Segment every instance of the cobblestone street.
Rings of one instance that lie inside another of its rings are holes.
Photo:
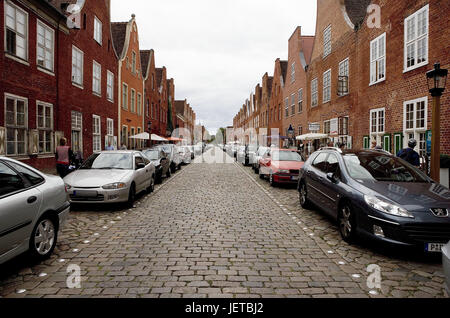
[[[125,210],[120,207],[95,207],[98,211],[85,211],[93,207],[74,206],[70,218],[59,238],[59,243],[52,258],[41,264],[30,264],[25,255],[0,266],[0,297],[193,297],[198,298],[221,297],[446,297],[440,256],[429,257],[375,247],[368,243],[350,246],[341,240],[333,222],[318,211],[300,209],[296,187],[270,187],[267,181],[259,179],[252,169],[235,163],[211,164],[196,162],[184,167],[161,185],[157,186],[154,193],[139,198],[134,208]],[[367,287],[367,267],[370,263],[381,266],[382,290],[372,290]],[[81,288],[68,289],[66,282],[68,277],[67,268],[71,263],[81,267]]]

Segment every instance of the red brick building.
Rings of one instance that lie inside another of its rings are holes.
[[[142,69],[142,73],[144,80],[144,103],[145,107],[144,114],[144,130],[150,134],[159,134],[159,122],[156,118],[155,113],[155,107],[157,107],[158,101],[158,92],[156,86],[156,76],[155,59],[155,55],[154,50],[140,50]],[[146,146],[150,146],[150,141],[148,141]]]
[[[50,4],[42,1],[8,1],[0,1],[0,28],[2,32],[0,39],[0,46],[5,49],[0,56],[0,94],[1,98],[0,125],[0,155],[6,155],[43,169],[48,169],[55,166],[54,155],[58,125],[59,93],[57,79],[63,66],[58,59],[60,48],[56,43],[61,39],[68,37],[69,29],[64,25],[57,26],[59,21],[66,19],[62,13]]]
[[[158,135],[163,136],[163,137],[168,136],[167,131],[167,110],[168,102],[167,79],[167,71],[165,66],[161,68],[156,68],[156,85],[158,93],[158,101],[157,106],[155,109],[155,114],[156,118],[159,122],[159,131]]]
[[[287,65],[287,61],[283,61],[278,58],[275,62],[271,96],[269,102],[269,117],[268,132],[275,138],[270,138],[270,144],[274,144],[276,146],[281,146],[283,141],[283,137],[286,137],[283,130],[283,118],[282,114],[283,108],[283,90],[285,83],[286,79]]]

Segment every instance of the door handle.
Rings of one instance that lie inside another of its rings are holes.
[[[30,204],[31,204],[37,201],[37,197],[36,196],[32,196],[28,198],[27,203]]]

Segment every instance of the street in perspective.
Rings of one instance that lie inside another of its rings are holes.
[[[284,1],[303,12],[272,13],[275,2],[262,2],[254,13],[247,1],[200,1],[191,7],[179,0],[173,8],[199,19],[211,11],[206,21],[215,21],[215,31],[196,24],[177,24],[181,42],[169,40],[175,33],[158,33],[167,17],[167,5],[144,1],[92,0],[6,0],[0,2],[4,50],[0,58],[0,92],[3,110],[0,114],[0,298],[227,298],[245,298],[251,306],[241,312],[258,314],[258,302],[249,298],[420,298],[449,299],[450,295],[450,127],[445,119],[450,115],[450,96],[446,84],[450,64],[449,43],[450,2],[442,0],[397,1],[351,0]],[[275,20],[262,36],[246,23],[263,23],[248,15],[258,15]],[[220,25],[236,14],[235,25],[226,30]],[[242,44],[240,53],[223,53],[237,48]],[[185,309],[195,313],[195,302]],[[247,47],[253,38],[256,51]],[[282,48],[267,49],[270,42]],[[196,312],[210,313],[203,306]],[[188,38],[192,32],[200,39]]]

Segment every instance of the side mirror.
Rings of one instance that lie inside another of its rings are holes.
[[[327,179],[331,181],[333,183],[337,183],[339,181],[335,174],[331,173],[327,173]]]

